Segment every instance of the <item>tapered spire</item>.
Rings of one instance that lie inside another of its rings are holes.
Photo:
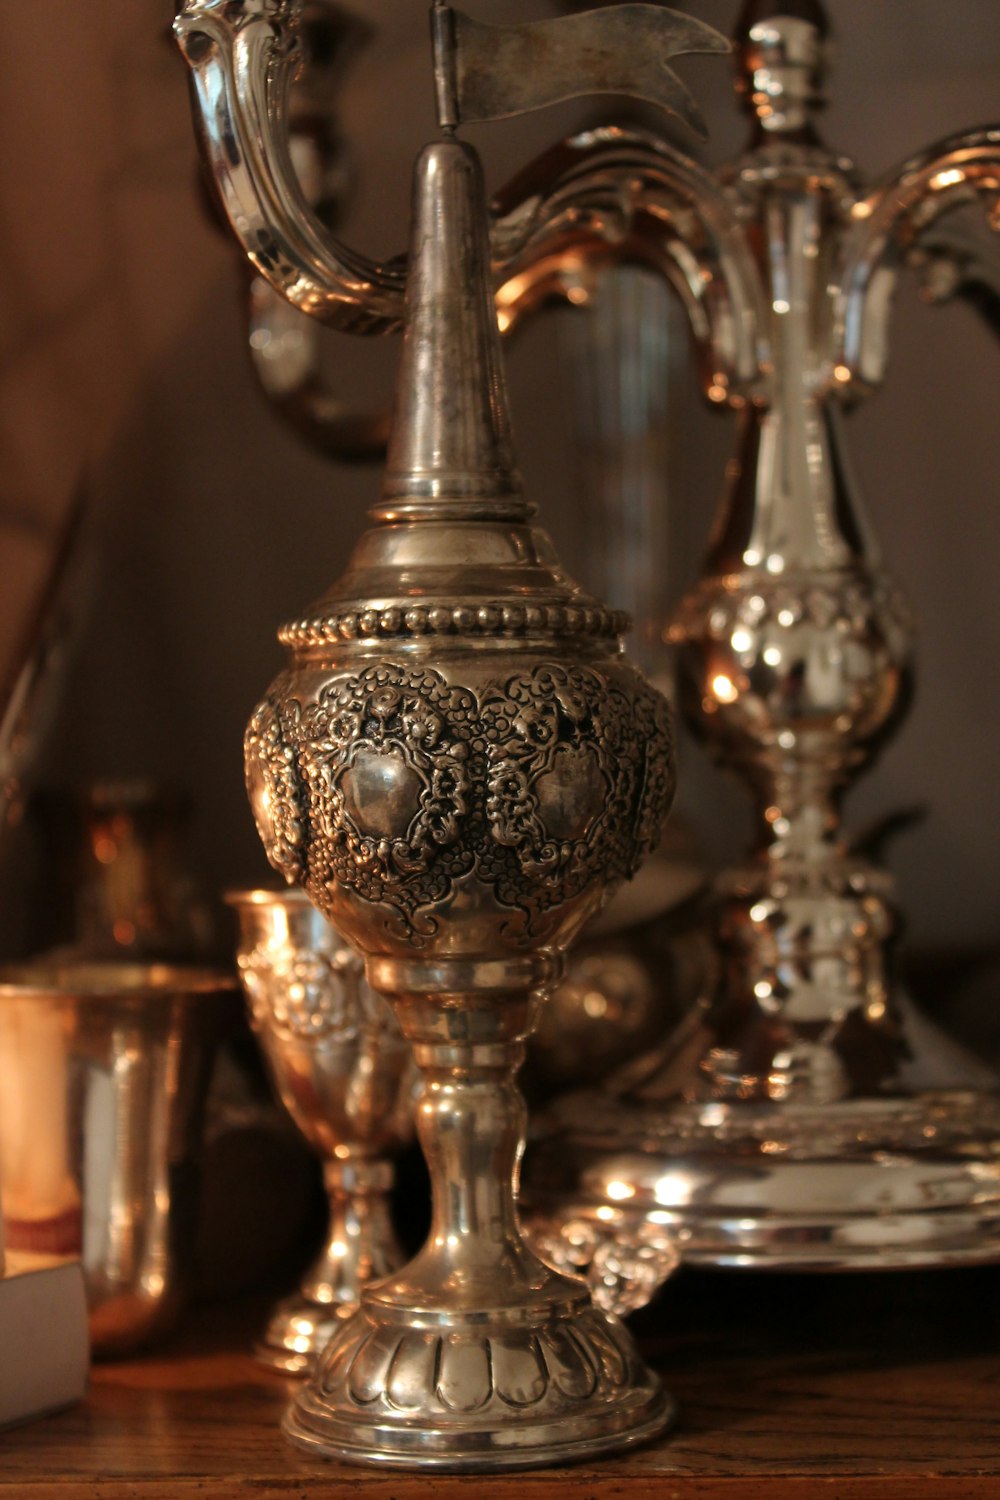
[[[416,163],[406,329],[382,499],[373,512],[374,519],[521,519],[532,513],[514,462],[508,405],[490,271],[489,243],[482,172],[476,151],[462,142],[446,138],[423,149]]]

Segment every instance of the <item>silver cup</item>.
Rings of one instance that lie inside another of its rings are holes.
[[[51,960],[0,971],[0,1183],[9,1248],[81,1259],[84,1273],[93,1353],[98,1357],[118,1357],[152,1341],[171,1326],[184,1293],[194,1246],[197,1206],[198,1146],[215,1045],[227,1019],[237,1015],[234,981],[225,974],[173,966]]]
[[[403,1258],[392,1223],[388,1198],[395,1172],[388,1155],[412,1138],[416,1076],[411,1054],[389,1007],[366,985],[361,960],[300,890],[255,890],[230,893],[226,899],[239,916],[238,965],[254,1025],[278,1094],[307,1141],[321,1156],[330,1207],[329,1231],[324,1249],[301,1281],[298,1292],[276,1307],[255,1353],[262,1363],[290,1374],[306,1373],[340,1321],[355,1311],[364,1285],[402,1265]]]

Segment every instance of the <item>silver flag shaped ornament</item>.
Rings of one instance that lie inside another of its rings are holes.
[[[645,100],[677,116],[703,140],[708,133],[692,95],[669,66],[670,59],[686,53],[725,53],[731,50],[729,41],[706,23],[656,4],[628,3],[549,20],[513,26],[485,25],[437,0],[432,11],[439,124],[450,129],[463,122],[491,120],[521,114],[568,99],[595,94],[621,94]]]

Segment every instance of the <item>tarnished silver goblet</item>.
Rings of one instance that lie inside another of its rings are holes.
[[[252,890],[231,893],[226,899],[239,916],[238,966],[253,1023],[279,1096],[308,1143],[320,1154],[329,1202],[329,1226],[323,1250],[304,1275],[296,1293],[276,1306],[255,1352],[262,1363],[291,1374],[306,1373],[340,1321],[355,1311],[366,1283],[393,1271],[404,1261],[391,1219],[389,1196],[395,1174],[390,1154],[412,1137],[416,1072],[411,1052],[388,1005],[373,992],[364,977],[363,962],[299,889],[282,891]]]

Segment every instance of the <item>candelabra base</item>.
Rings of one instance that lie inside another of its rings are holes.
[[[814,1271],[940,1267],[1000,1260],[1000,1094],[966,1089],[819,1104],[677,1103],[667,1107],[643,1106],[592,1095],[564,1101],[551,1133],[533,1160],[526,1201],[534,1247],[560,1269],[588,1276],[596,1302],[621,1314],[645,1304],[680,1261],[701,1266]]]
[[[595,1308],[583,1288],[561,1300],[546,1296],[501,1309],[468,1311],[396,1306],[371,1294],[327,1346],[315,1375],[294,1400],[283,1425],[289,1439],[313,1453],[357,1463],[483,1472],[555,1465],[588,1459],[657,1436],[673,1422],[675,1404],[640,1358],[628,1333],[616,1320]],[[562,1278],[551,1277],[550,1287],[568,1285]]]
[[[897,988],[885,1010],[892,1024],[884,1033],[860,1016],[812,1040],[800,1035],[788,1050],[797,1066],[772,1067],[768,1080],[777,1097],[739,1097],[738,1087],[759,1081],[733,1068],[734,1053],[713,1021],[722,1008],[698,1006],[657,1052],[621,1071],[604,1091],[566,1097],[551,1108],[525,1164],[524,1216],[534,1250],[558,1269],[585,1277],[597,1304],[621,1316],[646,1304],[680,1262],[703,1266],[808,1271],[926,1268],[1000,1261],[1000,1084],[993,1070],[942,1032]],[[765,1027],[746,1003],[745,1053],[766,1041]],[[880,1067],[886,1078],[882,1089],[863,1085]]]

